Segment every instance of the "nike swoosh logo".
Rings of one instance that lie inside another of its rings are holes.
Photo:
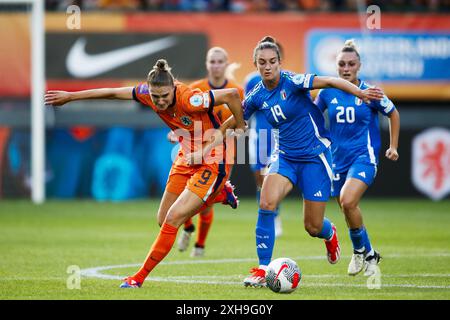
[[[286,268],[288,268],[288,265],[287,264],[283,264],[279,270],[278,274],[276,275],[275,280],[278,279],[278,278],[282,271]]]
[[[169,36],[164,38],[122,48],[98,54],[91,55],[86,53],[85,49],[87,40],[83,37],[79,38],[72,47],[69,52],[67,57],[66,64],[67,69],[72,76],[80,78],[84,78],[96,76],[107,72],[146,56],[163,50],[173,46],[178,42],[174,36]]]

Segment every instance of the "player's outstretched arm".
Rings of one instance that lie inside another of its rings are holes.
[[[238,90],[234,88],[229,88],[231,89],[227,89],[213,90],[212,92],[214,96],[214,104],[217,105],[227,104],[228,107],[233,114],[236,122],[236,130],[240,130],[245,131],[245,122],[243,116],[243,112],[239,94]]]
[[[319,89],[333,87],[344,91],[356,96],[368,104],[372,100],[382,100],[384,96],[382,90],[376,87],[363,90],[347,80],[335,77],[321,76],[315,76],[313,82],[313,89]]]
[[[399,113],[396,108],[389,116],[390,139],[390,145],[385,154],[385,156],[389,159],[393,161],[397,161],[399,157],[398,150],[397,152],[398,146],[399,135],[400,129],[400,117]]]
[[[121,87],[119,88],[103,88],[87,90],[71,92],[54,90],[47,91],[44,98],[45,104],[55,106],[60,106],[72,101],[90,99],[109,99],[132,100],[133,98],[132,91],[134,87]]]

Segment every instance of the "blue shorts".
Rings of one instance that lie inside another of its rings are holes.
[[[362,160],[356,159],[349,169],[349,170],[344,172],[334,173],[333,178],[333,189],[332,196],[335,197],[339,196],[342,188],[346,180],[351,178],[358,179],[364,182],[368,187],[372,184],[375,178],[377,171],[377,167],[375,164],[367,162],[366,160]]]
[[[331,157],[331,152],[327,149],[325,152],[313,158],[296,162],[285,159],[282,154],[272,156],[268,169],[268,174],[272,174],[277,173],[289,179],[293,185],[298,187],[301,191],[304,199],[312,201],[327,202],[331,194],[332,182]]]
[[[272,152],[272,149],[275,143],[275,139],[274,135],[272,131],[272,126],[270,125],[262,112],[256,112],[251,120],[250,125],[251,129],[249,139],[249,159],[251,169],[253,172],[262,170],[267,166],[270,161],[270,157]]]

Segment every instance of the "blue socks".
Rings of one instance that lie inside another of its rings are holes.
[[[275,229],[274,224],[275,216],[275,212],[273,211],[258,209],[258,218],[256,226],[256,241],[257,253],[259,261],[259,265],[267,265],[270,263],[272,256],[275,240]]]
[[[326,218],[324,218],[322,230],[320,232],[317,236],[319,238],[327,240],[330,240],[333,234],[332,225],[330,221]]]
[[[362,252],[365,250],[365,242],[363,236],[364,228],[359,228],[355,229],[349,229],[350,238],[352,242],[353,246],[353,248],[355,251]]]
[[[371,253],[372,249],[372,248],[368,235],[366,228],[363,225],[361,228],[355,229],[349,229],[350,237],[351,240],[353,245],[354,250],[360,252],[364,251],[367,253]]]
[[[368,235],[366,228],[363,225],[363,237],[365,248],[365,250],[368,255],[372,255],[373,254],[372,250],[373,251]]]

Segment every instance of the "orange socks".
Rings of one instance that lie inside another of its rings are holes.
[[[192,218],[189,218],[184,224],[184,229],[187,230],[190,228],[191,228],[191,227],[193,224]]]
[[[204,247],[205,245],[206,238],[213,220],[214,212],[213,208],[212,207],[206,215],[199,214],[199,225],[196,244],[194,244],[198,247]]]
[[[175,227],[166,223],[164,223],[161,228],[159,233],[150,250],[143,265],[139,271],[133,276],[134,279],[142,284],[147,276],[162,259],[168,254],[172,247],[175,241],[178,229]]]

